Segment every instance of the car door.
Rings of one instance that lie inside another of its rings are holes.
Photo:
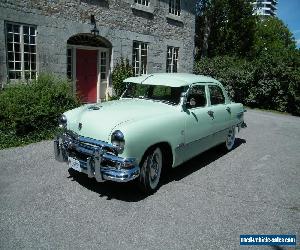
[[[184,156],[185,160],[189,159],[209,148],[211,143],[211,137],[213,133],[212,126],[213,122],[213,118],[209,114],[208,100],[207,96],[208,94],[208,90],[205,84],[195,84],[188,90],[187,103],[185,113],[185,145]]]
[[[215,84],[210,84],[208,85],[209,95],[209,101],[208,108],[211,115],[213,119],[212,124],[212,128],[214,136],[213,140],[215,145],[221,142],[225,141],[225,140],[229,126],[230,116],[231,118],[231,112],[230,107],[226,102],[226,97],[221,87]]]

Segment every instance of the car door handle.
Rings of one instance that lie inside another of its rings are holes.
[[[214,112],[211,110],[210,110],[207,112],[209,116],[214,117]]]
[[[227,112],[231,113],[231,108],[230,107],[226,107]]]

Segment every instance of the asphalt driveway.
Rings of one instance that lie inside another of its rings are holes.
[[[296,234],[300,244],[300,118],[258,111],[247,111],[246,116],[247,128],[239,133],[235,149],[228,153],[217,147],[197,157],[172,171],[159,190],[153,195],[146,197],[140,194],[133,184],[98,183],[80,175],[73,175],[65,165],[55,161],[53,155],[53,146],[51,141],[45,141],[23,147],[4,150],[0,151],[0,249],[7,249],[50,249],[227,249],[247,249],[239,246],[239,234]],[[284,249],[271,247],[265,249]]]

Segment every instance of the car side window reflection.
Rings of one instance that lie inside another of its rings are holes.
[[[224,104],[225,102],[225,98],[223,94],[222,89],[218,86],[214,85],[210,85],[209,88],[210,97],[211,105]]]
[[[202,107],[206,106],[206,101],[205,86],[203,85],[195,85],[190,89],[187,100],[187,108],[191,108]]]

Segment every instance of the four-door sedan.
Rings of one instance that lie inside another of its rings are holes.
[[[204,151],[219,144],[223,143],[227,150],[231,150],[235,142],[236,128],[246,127],[244,120],[244,109],[242,104],[232,102],[220,82],[210,77],[199,75],[175,73],[176,74],[158,73],[129,78],[124,81],[128,87],[119,100],[85,105],[64,113],[59,120],[62,130],[54,142],[55,155],[57,160],[67,162],[69,167],[84,173],[100,182],[107,180],[119,182],[127,182],[135,179],[145,192],[152,193],[159,187],[161,173],[169,167],[175,167]]]

